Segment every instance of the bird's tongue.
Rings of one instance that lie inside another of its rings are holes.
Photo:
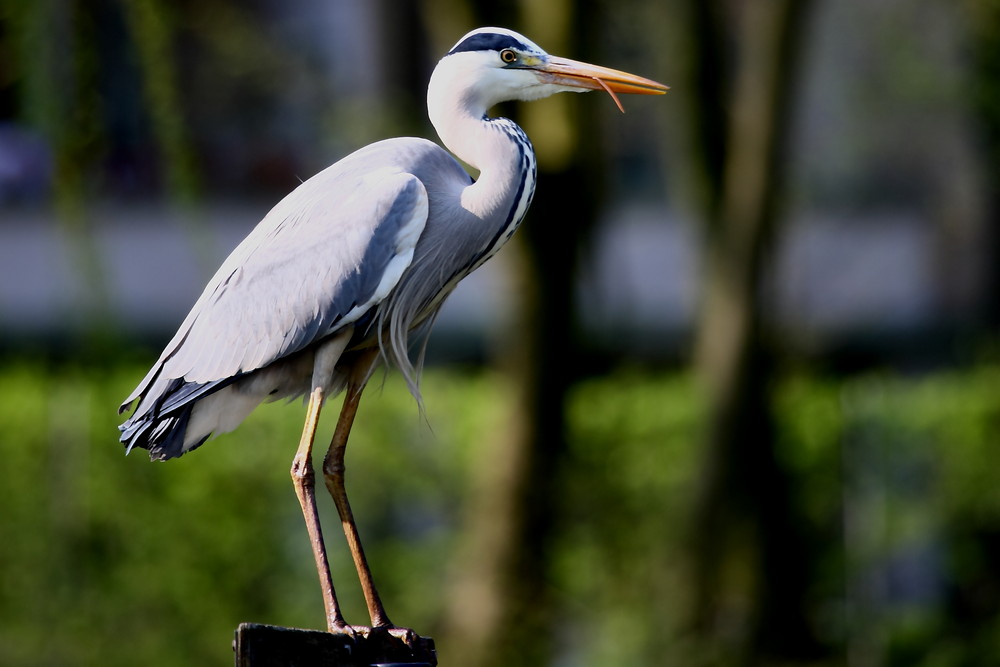
[[[594,77],[594,80],[609,94],[616,104],[621,113],[626,113],[623,105],[619,98],[612,88],[607,85],[603,80],[597,77]]]

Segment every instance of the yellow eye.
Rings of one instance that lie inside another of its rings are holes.
[[[513,63],[517,61],[517,54],[511,49],[505,49],[500,52],[500,57],[503,62],[509,64]]]

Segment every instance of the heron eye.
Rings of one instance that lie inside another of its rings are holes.
[[[500,57],[503,62],[509,64],[516,62],[517,58],[517,54],[513,50],[509,49],[505,49],[500,52]]]

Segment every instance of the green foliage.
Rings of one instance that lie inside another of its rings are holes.
[[[241,620],[317,628],[322,622],[322,607],[299,511],[287,474],[304,413],[300,405],[264,405],[239,429],[178,460],[154,465],[139,451],[126,458],[116,440],[116,406],[144,371],[137,366],[61,367],[26,361],[0,370],[0,665],[229,664],[231,634]],[[850,650],[874,664],[987,664],[976,656],[998,655],[998,577],[992,572],[1000,529],[999,367],[985,367],[916,379],[888,376],[835,380],[803,376],[784,380],[778,393],[781,462],[793,472],[801,511],[822,556],[814,574],[815,618],[836,655]],[[690,376],[628,371],[582,383],[568,397],[570,457],[559,484],[565,498],[551,579],[559,601],[562,650],[569,664],[710,664],[707,650],[693,646],[685,633],[690,508],[699,483],[701,411]],[[430,371],[423,386],[429,414],[424,421],[396,376],[368,390],[348,452],[348,484],[373,566],[393,620],[432,634],[438,624],[463,505],[473,492],[467,482],[483,437],[504,427],[504,379],[493,374]],[[336,583],[350,619],[364,619],[364,607],[330,501],[320,497]],[[319,441],[329,436],[334,416],[329,409]],[[899,580],[899,573],[921,574],[924,580]]]
[[[583,653],[576,664],[662,664],[665,642],[680,629],[684,604],[684,547],[687,541],[687,519],[698,478],[698,438],[700,413],[689,376],[658,377],[631,371],[578,385],[570,397],[569,417],[571,460],[563,480],[566,490],[565,533],[560,548],[556,577],[569,616],[579,625],[566,651]]]
[[[302,520],[288,475],[304,411],[299,405],[264,405],[235,433],[222,436],[196,452],[167,463],[150,463],[141,450],[126,458],[117,440],[116,406],[143,373],[142,368],[48,368],[41,364],[22,364],[0,371],[0,454],[5,458],[0,479],[0,536],[0,665],[182,665],[227,663],[231,634],[239,622],[252,620],[303,627],[322,626],[322,605]],[[466,449],[498,401],[490,399],[489,379],[453,375],[429,377],[424,390],[433,395],[432,430],[420,417],[408,393],[394,380],[383,393],[373,385],[361,411],[348,454],[348,484],[384,598],[400,623],[425,624],[437,614],[443,575],[442,554],[454,537],[452,522],[461,472],[471,455]],[[334,573],[349,619],[365,619],[364,605],[331,502],[322,490],[320,501]],[[336,406],[332,406],[318,441],[329,440]]]

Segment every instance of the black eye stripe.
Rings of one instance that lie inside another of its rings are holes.
[[[511,36],[497,33],[476,33],[456,45],[447,55],[463,52],[486,51],[501,51],[508,48],[523,51],[528,50],[527,46]]]

